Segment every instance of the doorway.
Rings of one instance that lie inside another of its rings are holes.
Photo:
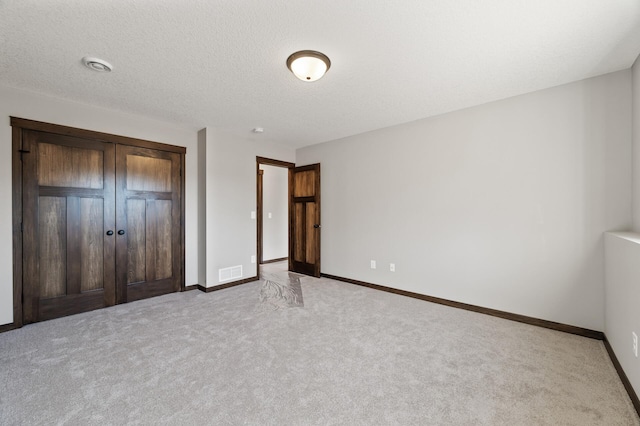
[[[258,273],[261,277],[262,265],[287,261],[289,253],[289,171],[296,166],[292,163],[261,157],[256,157],[257,199],[257,253]]]
[[[270,220],[268,213],[264,208],[264,173],[261,169],[261,165],[272,166],[288,169],[288,183],[287,187],[288,197],[288,270],[320,278],[320,235],[321,231],[320,212],[320,164],[313,164],[295,168],[295,164],[256,156],[257,202],[257,248],[258,272],[260,272],[260,266],[269,260],[264,257],[264,236],[265,220]],[[284,261],[284,258],[276,258],[275,261]]]

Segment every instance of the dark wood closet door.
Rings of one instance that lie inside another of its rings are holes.
[[[112,144],[74,137],[24,130],[22,143],[23,183],[23,322],[29,323],[87,311],[115,304],[114,244],[116,236],[107,234],[114,229],[115,222],[114,201],[114,179],[115,150]]]
[[[320,163],[306,166],[290,169],[290,203],[289,207],[290,215],[290,242],[289,269],[295,272],[320,277]]]
[[[117,296],[118,304],[172,292],[180,291],[181,281],[181,157],[178,153],[121,145],[116,148],[116,179],[117,197],[116,206],[117,216],[116,225],[117,231],[116,240]]]

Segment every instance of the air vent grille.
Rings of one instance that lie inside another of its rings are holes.
[[[242,278],[243,274],[242,265],[230,267],[227,268],[219,269],[219,282],[227,281],[233,279]]]

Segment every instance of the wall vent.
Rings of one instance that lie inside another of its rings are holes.
[[[243,277],[242,264],[237,266],[229,267],[227,268],[219,269],[219,282],[227,281],[232,279],[241,278]]]

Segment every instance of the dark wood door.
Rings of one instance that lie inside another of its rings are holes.
[[[289,269],[295,272],[320,277],[320,167],[320,163],[306,166],[290,169],[290,242]]]
[[[172,292],[180,291],[182,259],[181,252],[181,157],[179,153],[122,145],[118,145],[116,151],[117,233],[116,238],[117,298],[118,304]]]
[[[184,289],[184,180],[182,172],[186,150],[182,147],[11,117],[13,156],[14,323],[18,325],[55,318],[173,291]]]
[[[23,201],[23,323],[29,323],[87,311],[115,304],[116,299],[114,259],[115,235],[108,235],[115,227],[114,197],[115,181],[114,175],[115,153],[113,144],[75,137],[32,131],[24,131],[22,141]]]

